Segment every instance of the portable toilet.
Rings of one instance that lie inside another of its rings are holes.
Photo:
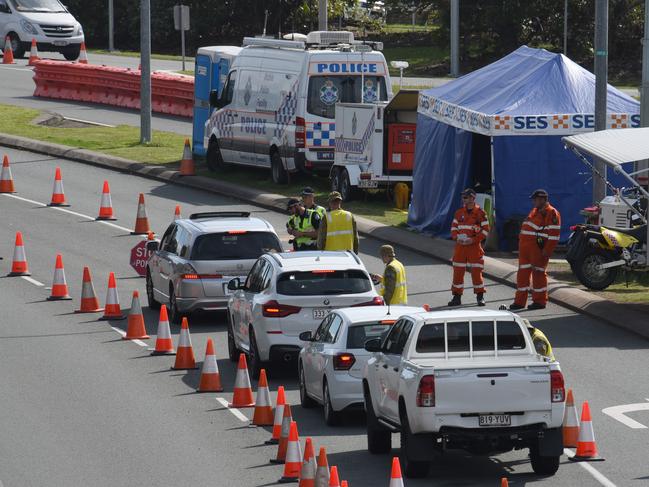
[[[242,48],[234,46],[210,46],[199,48],[195,59],[195,78],[193,122],[193,154],[200,156],[205,156],[207,148],[203,146],[204,126],[210,115],[212,110],[209,104],[210,91],[217,90],[220,94],[226,79],[232,62]]]

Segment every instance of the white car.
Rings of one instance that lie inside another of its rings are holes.
[[[296,358],[303,344],[298,335],[305,331],[314,332],[323,319],[333,310],[353,306],[383,305],[384,301],[376,292],[366,268],[357,256],[351,252],[306,251],[286,253],[268,253],[261,256],[254,265],[243,284],[239,278],[232,279],[227,288],[233,293],[228,304],[228,349],[231,360],[236,361],[241,350],[248,355],[251,373],[256,377],[264,362],[273,361],[290,362]]]
[[[402,314],[422,312],[421,308],[402,306],[347,308],[334,311],[325,318],[315,332],[304,331],[299,338],[306,343],[299,354],[298,367],[301,405],[306,408],[312,407],[317,403],[323,404],[324,416],[327,424],[336,425],[343,409],[363,406],[362,377],[365,366],[371,354],[364,349],[366,340],[383,337]]]

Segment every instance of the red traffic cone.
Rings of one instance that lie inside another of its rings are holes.
[[[325,447],[320,447],[319,453],[317,461],[316,476],[316,481],[315,483],[316,487],[327,486],[329,485],[330,473]]]
[[[68,292],[68,287],[66,281],[63,263],[61,254],[57,254],[56,259],[52,288],[51,289],[51,295],[47,299],[48,301],[59,300],[70,300],[72,299]]]
[[[287,447],[287,451],[285,459],[283,476],[279,479],[279,483],[285,483],[296,482],[299,480],[301,468],[302,455],[298,432],[297,423],[291,420]]]
[[[32,66],[37,63],[40,59],[38,52],[37,43],[35,38],[32,38],[29,58],[28,63],[29,66]]]
[[[229,405],[230,408],[244,408],[253,407],[255,404],[253,398],[245,354],[241,353],[240,356],[235,381],[232,401]]]
[[[182,176],[191,176],[195,175],[195,170],[192,152],[190,145],[190,141],[186,137],[184,146],[182,159],[181,161],[179,174]]]
[[[211,338],[208,338],[206,348],[205,359],[203,363],[199,386],[196,392],[218,392],[223,391],[223,389],[214,350],[213,342]]]
[[[277,392],[272,433],[271,439],[266,441],[265,444],[278,444],[281,433],[284,411],[284,407],[286,403],[285,396],[285,391],[283,386],[279,386]]]
[[[127,331],[126,335],[122,337],[124,340],[141,339],[147,339],[151,337],[146,332],[146,328],[144,318],[141,307],[139,297],[139,291],[133,291],[131,307],[129,313]]]
[[[176,205],[174,215],[174,221],[181,219],[181,209],[180,205]]]
[[[573,392],[572,389],[568,389],[562,430],[563,434],[563,443],[564,447],[575,448],[578,446],[579,432],[580,425],[579,424],[578,412],[574,402]]]
[[[60,167],[56,167],[54,184],[52,196],[50,204],[47,206],[63,206],[65,207],[70,206],[66,201]]]
[[[575,455],[569,458],[572,461],[604,461],[603,457],[599,456],[594,434],[590,410],[588,401],[584,401],[582,408],[581,422],[577,447]]]
[[[339,478],[338,471],[336,466],[332,466],[330,470],[329,485],[329,487],[340,487],[340,483]]]
[[[404,487],[403,479],[401,471],[400,463],[398,457],[393,457],[392,464],[391,476],[390,480],[389,487]]]
[[[144,196],[141,192],[139,198],[137,212],[135,227],[133,232],[130,233],[133,235],[146,235],[150,232],[150,228],[146,211]]]
[[[268,426],[273,425],[273,412],[265,369],[261,369],[255,404],[254,416],[253,414],[252,424],[258,426]]]
[[[197,368],[189,331],[188,322],[187,318],[183,316],[181,327],[177,350],[175,363],[172,369],[177,370],[184,370],[195,369]]]
[[[80,309],[75,311],[75,313],[94,313],[103,311],[96,295],[89,268],[84,266],[82,284],[82,292],[80,305]]]
[[[280,436],[278,443],[278,448],[276,458],[270,460],[270,463],[277,464],[282,464],[285,462],[286,454],[288,443],[288,436],[290,432],[290,425],[292,421],[292,416],[291,409],[289,404],[285,404],[284,409],[282,424],[282,428]]]
[[[348,481],[345,480],[341,480],[340,485],[340,487],[348,487]]]
[[[11,271],[8,275],[9,277],[18,276],[30,276],[31,274],[28,269],[28,265],[24,248],[22,233],[20,232],[16,232],[15,243],[12,266]]]
[[[114,216],[112,205],[112,200],[108,181],[104,181],[103,186],[99,214],[96,220],[117,220]]]
[[[9,159],[6,153],[3,157],[3,161],[2,168],[0,174],[0,193],[16,193],[15,189],[11,171],[9,163]]]
[[[317,468],[314,451],[311,437],[306,438],[304,453],[301,467],[298,487],[315,487],[316,469]]]
[[[504,478],[501,478],[501,487],[509,487],[508,479],[506,477],[502,477]]]
[[[163,303],[160,308],[159,321],[157,331],[156,341],[154,349],[151,351],[151,355],[175,355],[175,351],[173,345],[168,318],[167,309]]]
[[[81,44],[79,57],[77,61],[81,64],[88,64],[88,59],[87,52],[85,44],[85,42],[82,42]]]
[[[108,287],[104,314],[100,320],[121,320],[127,318],[123,314],[119,302],[119,298],[117,290],[115,277],[113,272],[110,272],[109,277]]]
[[[6,36],[5,40],[5,44],[3,56],[3,64],[15,64],[12,47],[11,40],[9,36]]]

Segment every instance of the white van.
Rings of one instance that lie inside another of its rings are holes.
[[[81,43],[84,42],[84,34],[81,24],[73,17],[59,0],[0,0],[0,33],[3,50],[6,36],[10,36],[14,57],[19,58],[30,50],[32,39],[36,39],[39,51],[59,52],[68,60],[76,60],[79,56]]]
[[[244,38],[244,47],[234,61],[221,94],[211,93],[210,103],[217,108],[206,123],[204,143],[207,148],[207,165],[213,171],[226,164],[235,164],[271,169],[273,182],[286,183],[289,173],[300,171],[329,171],[334,161],[335,137],[335,106],[337,102],[372,102],[388,100],[391,95],[391,85],[386,61],[382,53],[373,49],[380,48],[380,43],[364,43],[355,41],[351,32],[317,31],[307,35],[305,40],[294,41],[263,38]]]

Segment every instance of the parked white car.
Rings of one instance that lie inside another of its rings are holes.
[[[421,312],[422,308],[403,306],[377,306],[375,307],[345,308],[334,311],[325,318],[315,332],[305,331],[299,337],[305,344],[299,355],[298,368],[301,405],[306,408],[313,407],[317,402],[323,405],[324,417],[328,426],[337,424],[342,411],[349,408],[363,407],[362,375],[370,353],[365,350],[365,342],[371,339],[383,337],[402,314]]]
[[[560,457],[563,452],[562,425],[565,406],[565,386],[559,363],[545,358],[537,353],[526,326],[520,317],[505,311],[477,311],[455,310],[412,314],[401,317],[385,338],[367,341],[365,347],[374,354],[368,361],[363,381],[367,422],[368,450],[373,453],[388,453],[391,449],[391,432],[399,431],[401,439],[401,464],[409,478],[425,476],[435,455],[447,449],[461,449],[479,455],[529,448],[532,467],[536,474],[553,475],[558,470]]]
[[[254,265],[244,282],[237,278],[230,281],[227,288],[233,293],[228,304],[228,347],[231,360],[236,361],[241,350],[249,356],[248,364],[252,374],[256,377],[264,362],[273,361],[289,362],[297,357],[302,345],[299,335],[305,331],[314,332],[323,319],[333,310],[353,306],[384,305],[383,301],[374,288],[367,270],[358,257],[351,252],[306,251],[302,252],[270,253],[261,256]]]

